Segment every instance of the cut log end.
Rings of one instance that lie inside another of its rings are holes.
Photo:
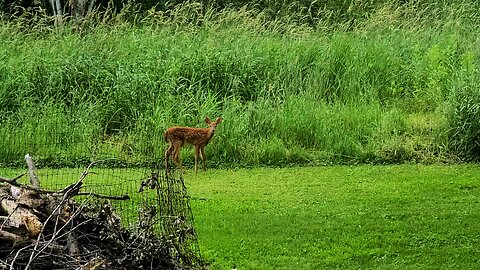
[[[30,155],[26,153],[25,157],[25,161],[26,161],[30,179],[30,184],[31,182],[32,187],[36,188],[40,188],[40,185],[39,180],[37,174],[36,168]]]

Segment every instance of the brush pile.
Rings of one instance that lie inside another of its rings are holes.
[[[121,226],[120,219],[113,211],[109,200],[129,200],[128,195],[117,197],[94,194],[88,194],[91,199],[79,204],[73,197],[80,195],[87,195],[80,192],[82,181],[88,173],[88,167],[78,181],[60,191],[51,191],[40,188],[33,163],[27,154],[26,158],[29,171],[30,185],[18,184],[17,180],[24,175],[11,179],[0,177],[0,269],[154,269],[179,269],[190,268],[182,265],[180,256],[171,239],[156,236],[150,228],[139,228],[135,233],[125,229]]]

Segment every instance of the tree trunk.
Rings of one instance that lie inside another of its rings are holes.
[[[94,0],[70,0],[69,2],[71,13],[74,19],[74,21],[78,29],[82,29],[82,23],[87,15],[91,12],[91,10],[93,7]],[[87,8],[87,6],[88,2],[89,4]]]
[[[87,12],[87,14],[90,14],[92,12],[94,5],[95,0],[90,0],[90,2]]]
[[[51,4],[53,14],[54,18],[55,25],[60,25],[62,22],[63,11],[62,10],[61,0],[49,0]]]

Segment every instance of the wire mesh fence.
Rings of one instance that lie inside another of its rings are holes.
[[[33,159],[41,187],[50,190],[60,190],[73,183],[77,182],[86,171],[87,166],[91,165],[83,181],[82,196],[75,197],[78,201],[84,198],[92,199],[91,194],[113,197],[129,196],[129,200],[111,200],[112,209],[120,216],[122,224],[129,229],[149,229],[157,235],[170,239],[182,255],[184,262],[198,258],[198,248],[190,203],[190,199],[181,174],[174,170],[167,176],[164,169],[163,152],[166,148],[161,134],[149,136],[150,140],[131,138],[125,139],[115,135],[109,136],[98,134],[89,137],[66,134],[59,130],[45,130],[40,127],[36,128],[29,127],[24,133],[17,129],[8,134],[2,133],[0,140],[0,177],[13,178],[26,172],[25,155],[29,154]],[[28,176],[24,175],[19,181],[28,184]],[[100,205],[102,198],[92,198]]]

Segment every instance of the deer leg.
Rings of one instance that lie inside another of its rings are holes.
[[[205,164],[206,160],[205,149],[203,146],[201,149],[200,147],[200,152],[203,166],[203,170],[206,171],[206,166]]]
[[[183,144],[182,142],[178,143],[175,143],[174,146],[173,153],[173,157],[174,161],[179,168],[183,173],[184,169],[182,165],[182,163],[179,156],[180,156],[180,150]]]
[[[198,162],[198,158],[200,150],[200,147],[196,145],[195,148],[195,174],[197,174]]]
[[[169,167],[169,159],[172,154],[173,146],[171,143],[165,152],[164,157],[165,167],[168,174],[170,172]]]

